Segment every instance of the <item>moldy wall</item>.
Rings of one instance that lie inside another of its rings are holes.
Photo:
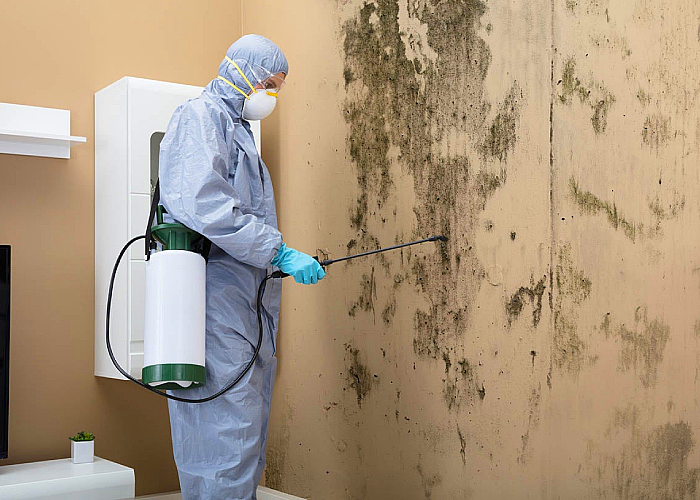
[[[696,498],[700,467],[697,387],[700,344],[698,235],[700,126],[699,103],[700,6],[694,1],[520,0],[505,2],[474,0],[339,0],[335,2],[257,2],[243,5],[243,31],[265,33],[281,46],[290,60],[290,74],[277,110],[265,128],[264,155],[274,176],[283,234],[291,246],[311,253],[323,251],[335,257],[434,234],[445,234],[451,241],[330,267],[328,278],[313,288],[286,282],[278,350],[280,361],[274,401],[266,477],[267,485],[311,499],[594,498]]]

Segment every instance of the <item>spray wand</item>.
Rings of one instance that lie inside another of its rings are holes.
[[[358,258],[394,250],[415,245],[436,241],[447,242],[448,238],[441,235],[437,235],[429,238],[379,249],[365,252],[340,258],[334,259],[319,260],[319,264],[324,268],[338,262],[352,260]],[[280,271],[276,271],[271,276],[272,279],[289,277],[290,275]],[[314,258],[318,261],[318,256]]]

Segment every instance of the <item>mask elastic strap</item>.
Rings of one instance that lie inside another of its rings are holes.
[[[246,99],[250,99],[249,95],[237,86],[231,82],[227,79],[220,75],[219,74],[217,78],[223,81],[232,87],[243,95]]]
[[[245,75],[237,63],[231,59],[227,56],[225,56],[225,59],[230,63],[235,66],[235,67],[246,82],[252,90],[254,94],[258,92]]]

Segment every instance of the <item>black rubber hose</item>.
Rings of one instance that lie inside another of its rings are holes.
[[[240,374],[231,382],[217,392],[207,397],[198,399],[191,399],[175,396],[162,391],[148,385],[134,378],[119,365],[113,353],[110,340],[110,319],[113,290],[114,283],[119,265],[123,256],[131,245],[135,242],[141,239],[145,239],[146,235],[142,235],[133,238],[126,243],[119,254],[114,266],[111,276],[107,300],[106,319],[106,344],[109,355],[114,365],[121,374],[129,380],[150,391],[158,395],[175,401],[189,403],[202,403],[210,401],[222,395],[237,385],[252,367],[258,356],[261,346],[264,332],[262,320],[262,299],[264,294],[266,282],[273,277],[270,275],[266,276],[260,284],[257,293],[257,317],[259,333],[258,341],[253,356]]]

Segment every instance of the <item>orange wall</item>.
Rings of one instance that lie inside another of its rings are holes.
[[[93,303],[94,245],[94,93],[125,75],[204,86],[214,75],[227,46],[240,36],[241,1],[100,2],[96,1],[35,0],[3,3],[0,19],[0,46],[4,47],[1,58],[0,101],[71,110],[71,134],[87,137],[87,144],[73,147],[70,160],[0,155],[0,243],[13,245],[10,397],[10,458],[5,464],[69,457],[68,435],[85,428],[96,433],[96,455],[133,467],[136,471],[137,495],[179,489],[172,455],[166,402],[128,383],[93,377],[94,315]]]

